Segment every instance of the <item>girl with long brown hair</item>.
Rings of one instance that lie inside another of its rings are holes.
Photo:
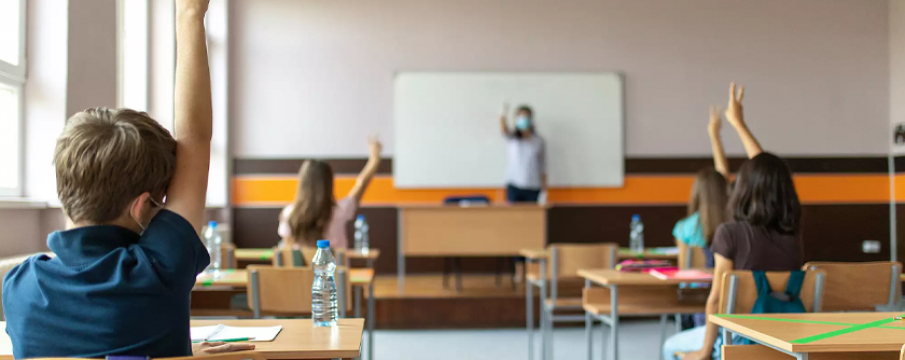
[[[715,167],[709,167],[701,170],[697,173],[688,207],[687,217],[677,222],[673,231],[676,241],[688,246],[703,248],[706,259],[706,267],[713,267],[713,256],[709,249],[716,227],[727,220],[728,184],[728,162],[725,156],[720,136],[721,119],[718,108],[710,107],[711,119],[708,128],[712,145]]]
[[[354,218],[358,209],[363,195],[376,172],[380,161],[381,143],[375,138],[370,138],[369,143],[369,160],[359,175],[355,184],[347,196],[340,201],[336,201],[334,193],[334,174],[330,165],[323,161],[311,160],[305,161],[299,170],[298,179],[298,190],[294,202],[283,210],[280,216],[279,234],[282,238],[284,247],[313,247],[317,240],[330,240],[332,248],[348,248],[348,237],[346,233],[346,224]]]

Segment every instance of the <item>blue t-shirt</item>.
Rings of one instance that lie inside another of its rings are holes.
[[[714,266],[713,254],[709,247],[707,246],[703,228],[700,222],[700,216],[698,212],[695,213],[677,222],[673,230],[673,236],[678,240],[689,246],[698,247],[703,248],[706,259],[706,267],[711,268]]]
[[[697,212],[677,222],[673,230],[673,236],[680,241],[687,245],[697,247],[706,247],[706,240],[700,221],[700,217],[698,212]]]
[[[10,271],[4,280],[2,298],[7,324],[6,330],[12,339],[14,357],[18,359],[40,357],[103,357],[107,355],[134,355],[156,357],[192,356],[189,326],[190,297],[196,276],[211,262],[208,254],[191,224],[179,215],[167,210],[161,210],[142,235],[122,227],[107,225],[83,227],[51,234],[48,239],[48,246],[57,256],[52,258],[42,255],[32,257]]]

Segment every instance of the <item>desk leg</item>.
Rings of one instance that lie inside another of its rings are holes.
[[[533,284],[526,280],[525,282],[526,288],[526,327],[528,339],[528,360],[533,360],[534,358],[533,332],[534,322],[533,316],[534,312],[533,303]]]
[[[368,360],[374,360],[374,337],[375,321],[375,306],[376,300],[374,296],[374,284],[372,281],[368,288],[367,311],[367,315],[368,345]]]
[[[610,342],[612,354],[612,360],[618,360],[619,356],[618,349],[618,327],[619,323],[618,306],[618,288],[615,284],[610,286],[611,296],[611,325]]]
[[[593,356],[592,328],[593,324],[591,313],[585,310],[585,327],[587,347],[587,359],[592,360]],[[590,280],[585,279],[585,288],[589,290],[592,286]]]
[[[540,259],[540,291],[539,295],[540,307],[540,322],[539,327],[541,334],[541,359],[546,360],[547,356],[548,338],[546,329],[547,323],[547,317],[545,304],[547,291],[546,272],[546,259]]]
[[[361,318],[361,305],[362,287],[360,286],[355,286],[353,291],[354,293],[354,305],[353,303],[354,309],[354,318]]]
[[[400,295],[404,294],[405,283],[405,264],[404,243],[403,234],[404,230],[403,223],[403,209],[397,209],[397,227],[398,231],[397,238],[397,277],[398,291]]]
[[[661,327],[660,346],[661,360],[669,360],[667,359],[662,359],[663,348],[665,344],[666,336],[666,331],[668,320],[668,314],[661,314]]]

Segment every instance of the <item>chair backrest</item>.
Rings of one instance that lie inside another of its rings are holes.
[[[675,241],[679,250],[678,255],[677,264],[680,269],[702,269],[706,267],[706,256],[703,248],[694,246],[690,246],[680,241]]]
[[[557,244],[549,246],[550,260],[550,272],[548,276],[554,281],[560,279],[579,278],[577,272],[581,269],[610,269],[614,268],[617,262],[617,257],[618,245],[611,243],[605,243],[603,244]]]
[[[238,266],[236,255],[235,256],[236,247],[233,243],[223,242],[221,248],[221,268],[226,269],[236,269]]]
[[[750,313],[758,297],[757,288],[752,271],[733,271],[724,275],[721,288],[719,314],[745,314]],[[821,312],[821,301],[824,293],[823,288],[825,274],[818,270],[807,270],[805,276],[799,296],[808,312]],[[791,272],[767,272],[766,275],[773,291],[784,292]]]
[[[559,294],[559,281],[581,279],[577,272],[582,269],[613,269],[617,262],[618,245],[613,243],[593,244],[579,244],[557,244],[548,246],[549,257],[547,271],[544,278],[550,279],[550,298],[555,303]]]
[[[248,267],[248,304],[257,319],[266,314],[289,316],[301,316],[310,314],[312,299],[311,290],[314,279],[314,270],[309,267],[285,267],[281,268],[266,266],[258,266],[254,265]],[[337,267],[335,278],[337,289],[337,295],[340,317],[345,317],[345,313],[352,304],[350,300],[351,288],[348,270],[344,267]]]
[[[272,262],[273,266],[278,267],[301,267],[308,266],[310,262],[314,257],[317,251],[317,248],[309,247],[304,247],[300,249],[293,249],[274,247],[273,250],[274,254]],[[338,258],[338,264],[341,263]]]
[[[898,262],[875,262],[853,263],[823,262],[811,262],[804,265],[804,270],[821,270],[827,274],[824,287],[824,298],[822,304],[823,311],[827,312],[850,311],[876,311],[877,305],[885,305],[892,306],[897,302],[900,285],[900,276],[902,272],[902,264]],[[854,293],[852,289],[858,289]]]

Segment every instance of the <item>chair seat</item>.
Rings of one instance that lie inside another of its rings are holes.
[[[621,315],[648,315],[671,314],[692,314],[705,312],[705,307],[702,303],[697,305],[693,304],[686,305],[680,304],[671,305],[659,304],[644,305],[646,304],[619,304],[617,311]],[[609,303],[602,303],[600,304],[593,303],[581,305],[583,309],[595,315],[609,315],[611,312],[611,307]]]

